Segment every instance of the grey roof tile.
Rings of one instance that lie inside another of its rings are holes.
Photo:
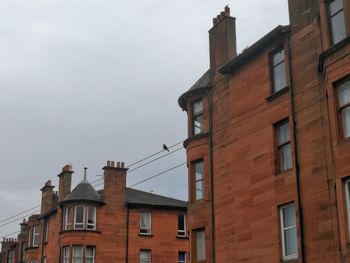
[[[63,199],[62,203],[74,201],[90,201],[94,202],[103,203],[103,201],[100,195],[86,179],[84,179]]]

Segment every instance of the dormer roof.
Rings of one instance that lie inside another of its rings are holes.
[[[88,181],[88,180],[84,178],[64,199],[61,203],[61,204],[69,202],[75,202],[79,201],[86,202],[93,202],[97,203],[104,204],[102,197],[100,195]]]

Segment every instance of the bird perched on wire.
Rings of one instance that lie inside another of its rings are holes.
[[[169,152],[170,151],[168,147],[166,146],[168,145],[163,144],[163,149]]]

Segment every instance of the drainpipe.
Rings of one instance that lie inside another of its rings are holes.
[[[291,62],[292,58],[290,50],[290,37],[288,34],[288,55],[289,67],[290,89],[290,99],[292,115],[293,129],[294,151],[294,157],[296,165],[296,176],[297,194],[298,202],[299,224],[300,241],[301,247],[301,258],[303,263],[307,262],[306,261],[305,259],[304,246],[304,235],[303,212],[301,195],[300,176],[300,169],[298,153],[297,139],[296,120],[295,106],[294,97],[293,76],[292,71],[292,64]]]
[[[213,158],[213,130],[212,111],[213,113],[212,106],[212,102],[211,98],[208,89],[206,93],[208,101],[209,123],[209,153],[210,163],[209,161],[210,169],[209,173],[210,179],[210,196],[211,204],[210,202],[211,214],[211,218],[210,216],[211,222],[211,263],[215,263],[216,260],[215,242],[215,216],[214,195],[214,172],[213,165],[214,167]]]

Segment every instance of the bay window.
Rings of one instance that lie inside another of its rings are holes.
[[[86,205],[75,205],[77,206],[73,206],[67,207],[65,208],[64,223],[64,230],[96,230],[96,206]],[[72,223],[74,218],[74,224]]]
[[[203,105],[202,100],[197,100],[199,101],[195,101],[192,105],[192,135],[195,135],[200,134],[203,130]]]
[[[195,200],[200,200],[204,198],[204,165],[202,159],[201,161],[197,161],[193,162],[194,170],[194,194]]]

